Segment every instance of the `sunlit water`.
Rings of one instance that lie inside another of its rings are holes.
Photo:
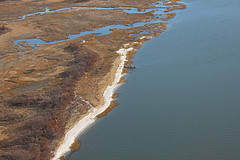
[[[71,160],[191,160],[240,160],[240,40],[240,4],[239,0],[233,0],[229,1],[223,0],[185,0],[189,8],[181,11],[173,21],[169,24],[166,32],[155,38],[145,43],[141,49],[139,49],[134,58],[134,65],[141,67],[127,76],[128,82],[117,89],[120,96],[117,101],[121,104],[115,108],[105,117],[100,119],[80,136],[81,149],[71,155]]]

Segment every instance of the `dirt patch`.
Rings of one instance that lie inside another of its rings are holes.
[[[11,31],[12,30],[8,28],[3,24],[1,25],[0,23],[0,36],[6,33]]]

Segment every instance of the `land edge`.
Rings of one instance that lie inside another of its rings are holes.
[[[102,117],[103,116],[98,116],[100,115],[108,110],[109,107],[112,107],[110,102],[113,102],[114,98],[112,98],[115,91],[125,82],[121,82],[121,79],[125,76],[123,75],[127,74],[124,70],[124,65],[128,60],[130,55],[128,54],[133,51],[135,51],[132,53],[136,53],[136,49],[138,49],[139,48],[134,48],[128,43],[122,46],[118,51],[115,52],[119,54],[119,56],[114,61],[109,73],[105,76],[115,76],[114,80],[109,84],[108,85],[103,94],[104,101],[102,106],[94,108],[90,110],[85,114],[81,117],[79,121],[71,126],[66,132],[64,138],[60,142],[55,151],[54,156],[51,160],[56,160],[64,158],[67,158],[70,153],[72,152],[70,148],[80,134],[81,135],[85,131],[98,119]],[[144,40],[140,42],[133,42],[133,44],[136,43],[142,44],[146,41],[151,40],[152,36],[147,36],[149,37],[142,36],[144,37],[139,38]],[[154,36],[158,36],[158,34],[154,35]],[[107,111],[109,112],[112,110]]]
[[[109,84],[112,84],[110,82],[105,82],[106,83],[106,86],[103,87],[102,89],[102,93],[107,88],[108,85],[107,85],[109,83]],[[102,100],[101,105],[98,104],[95,106],[96,108],[101,107],[103,103],[102,103],[104,101]],[[119,58],[116,58],[113,63],[110,64],[113,64],[115,62],[115,60],[119,60]],[[114,76],[112,76],[112,78],[111,78],[112,81],[114,79]],[[91,113],[90,112],[85,115],[86,116]],[[113,67],[111,66],[110,70],[112,70]],[[70,124],[70,127],[75,126]],[[65,134],[68,129],[65,130]],[[74,122],[75,125],[77,122]],[[109,76],[105,76],[105,77],[109,77]],[[121,78],[123,78],[123,76]],[[100,94],[101,96],[102,94]],[[106,110],[104,112],[106,112]],[[52,151],[52,153],[54,152]],[[119,47],[120,48],[120,47]],[[116,65],[115,65],[116,66]],[[115,69],[116,70],[116,69]],[[126,69],[125,69],[126,70]],[[110,71],[109,71],[110,72]],[[112,72],[111,72],[112,73]],[[114,72],[113,72],[114,73]],[[123,72],[122,72],[123,73]],[[111,76],[110,76],[111,77]],[[121,80],[120,81],[121,81]],[[120,82],[119,82],[120,83]],[[113,102],[113,101],[112,102]],[[109,107],[108,107],[109,108]],[[79,117],[80,118],[80,117]],[[59,141],[60,142],[60,141]],[[58,143],[59,144],[59,143]],[[55,150],[54,151],[55,151]]]

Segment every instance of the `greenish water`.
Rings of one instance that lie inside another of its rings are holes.
[[[114,109],[105,117],[100,119],[80,136],[81,146],[80,150],[72,154],[70,160],[240,160],[240,44],[240,0],[185,0],[188,6],[188,9],[180,11],[174,19],[170,23],[166,32],[146,43],[137,52],[134,59],[134,65],[142,67],[127,76],[128,82],[120,87],[118,90],[120,96],[117,101],[121,104]]]

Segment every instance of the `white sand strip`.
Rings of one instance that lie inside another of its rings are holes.
[[[119,66],[115,75],[115,78],[112,84],[109,85],[103,94],[104,100],[105,101],[103,106],[99,108],[95,108],[91,110],[89,114],[83,118],[70,130],[66,133],[64,140],[61,146],[58,148],[53,157],[52,160],[56,160],[60,158],[62,156],[70,152],[71,152],[70,146],[72,145],[77,137],[78,136],[89,126],[93,123],[95,122],[97,115],[98,115],[106,110],[109,106],[112,100],[112,95],[119,85],[118,83],[123,75],[122,74],[125,60],[126,62],[127,52],[128,52],[134,49],[135,48],[130,48],[126,49],[122,48],[117,51],[118,54],[119,52],[121,62],[120,62]]]

